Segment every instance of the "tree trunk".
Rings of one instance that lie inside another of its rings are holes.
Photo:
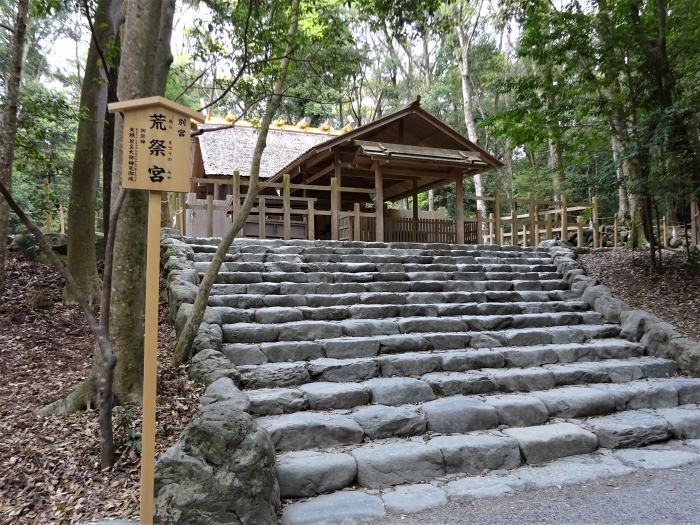
[[[85,67],[80,99],[81,117],[79,121],[72,175],[70,201],[68,212],[68,250],[67,267],[76,280],[80,289],[91,305],[98,300],[100,288],[96,265],[95,236],[95,206],[99,179],[104,130],[104,119],[108,97],[108,86],[104,68],[101,64],[100,49],[104,51],[114,40],[121,14],[122,0],[100,0],[97,5],[93,24],[94,32],[92,36]],[[70,304],[75,300],[67,287],[64,290],[64,300]]]
[[[623,167],[623,162],[627,162],[622,160],[624,153],[624,147],[613,128],[611,135],[611,144],[612,154],[617,176],[618,184],[618,216],[622,219],[626,217],[629,213],[629,200],[625,180],[625,175]]]
[[[119,401],[140,401],[142,390],[145,287],[145,247],[148,194],[143,191],[128,191],[118,220],[114,251],[114,262],[110,321],[111,335],[118,353],[118,362],[115,370],[114,385],[115,398]],[[126,0],[126,16],[118,83],[118,98],[122,101],[137,98],[164,94],[167,75],[172,58],[170,51],[170,39],[175,4],[174,0],[155,2],[148,0]],[[122,174],[122,140],[123,118],[116,116],[113,174]],[[117,175],[112,182],[112,199],[120,192],[121,180]]]
[[[259,175],[261,157],[266,146],[266,140],[270,124],[274,116],[281,104],[287,72],[294,49],[294,41],[298,28],[300,0],[294,0],[292,7],[292,12],[285,55],[280,64],[280,68],[275,81],[273,92],[264,114],[251,161],[250,174],[250,182],[245,199],[240,211],[219,244],[200,286],[190,315],[186,322],[178,339],[173,359],[174,364],[181,364],[189,359],[191,347],[201,324],[207,305],[210,293],[229,247],[242,227],[255,202],[257,196]]]
[[[18,5],[13,40],[12,62],[5,88],[5,104],[3,112],[2,131],[2,138],[3,154],[0,160],[0,180],[11,192],[12,174],[12,169],[14,158],[14,147],[17,124],[18,101],[22,72],[24,47],[28,13],[29,0],[19,0]],[[7,253],[7,239],[9,232],[9,207],[4,199],[0,203],[0,295],[4,294],[5,288],[5,268]]]
[[[470,41],[461,24],[457,22],[456,27],[459,43],[458,60],[459,64],[461,84],[463,100],[463,110],[465,123],[469,140],[477,145],[478,141],[478,135],[474,116],[470,70],[470,59],[469,55]],[[483,181],[481,173],[473,176],[474,187],[476,196],[484,196],[484,189]],[[477,200],[477,212],[482,215],[482,219],[486,217],[486,205],[484,200]]]
[[[103,234],[106,236],[109,229],[109,224],[111,213],[111,191],[114,150],[114,135],[116,118],[114,113],[106,111],[105,118],[105,126],[103,135],[102,158],[102,182]],[[116,89],[118,85],[118,65],[119,57],[115,57],[116,63],[109,68],[110,83]],[[114,46],[119,48],[120,44],[119,29],[115,35]]]

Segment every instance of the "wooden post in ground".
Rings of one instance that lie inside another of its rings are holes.
[[[178,212],[179,223],[176,222],[180,233],[182,236],[186,236],[186,229],[187,207],[187,198],[185,193],[178,193],[179,207],[179,214]]]
[[[233,172],[232,183],[232,222],[240,214],[241,204],[240,177],[240,172],[237,170]],[[240,231],[238,235],[241,235]]]
[[[600,236],[599,227],[598,214],[597,197],[593,197],[592,202],[592,207],[593,239],[593,248],[597,248],[601,247],[600,242]]]
[[[495,222],[494,229],[496,233],[496,237],[495,242],[496,245],[503,245],[503,236],[501,222],[501,201],[500,194],[497,190],[494,195],[494,210]]]
[[[528,192],[528,208],[529,228],[530,232],[529,239],[529,246],[537,246],[537,234],[536,230],[537,226],[536,213],[536,206],[534,196],[532,192]]]
[[[567,207],[568,209],[567,197],[562,192],[561,199],[561,206],[560,229],[561,229],[560,236],[560,240],[564,241],[568,241],[568,222]]]
[[[413,186],[412,197],[413,201],[412,212],[412,241],[417,243],[418,231],[418,218],[419,214],[418,195],[418,181],[415,179],[413,179]]]
[[[353,241],[361,241],[361,225],[360,206],[360,202],[355,202],[353,212]]]
[[[667,215],[662,216],[662,230],[663,236],[661,242],[661,246],[663,247],[667,247],[668,241],[668,222]]]
[[[307,236],[308,240],[315,240],[315,206],[313,200],[309,200],[307,203]]]
[[[284,240],[289,240],[291,237],[291,214],[290,191],[290,174],[283,174],[283,236]]]
[[[613,248],[616,248],[618,245],[619,236],[618,225],[618,214],[616,213],[614,214],[613,223]]]
[[[584,245],[584,232],[582,218],[580,215],[576,217],[577,237],[577,246],[579,247],[583,247]]]
[[[691,201],[691,211],[690,215],[691,223],[691,243],[696,245],[700,245],[700,201],[696,198]]]
[[[518,245],[518,230],[517,207],[517,202],[513,200],[511,202],[511,244],[514,246]]]
[[[523,243],[522,245],[523,247],[528,246],[527,224],[523,224],[522,227],[522,235]]]
[[[61,234],[65,234],[65,212],[62,203],[59,207],[59,218],[60,232]]]
[[[494,243],[494,239],[495,231],[494,226],[495,222],[495,218],[493,213],[489,213],[489,222],[488,226],[489,230],[489,244],[493,245]]]
[[[213,237],[213,196],[208,193],[206,201],[206,207],[207,225],[206,227],[207,237]]]
[[[378,161],[374,161],[373,166],[375,177],[375,241],[380,242],[384,242],[384,204],[383,181],[383,171],[381,166]]]
[[[463,180],[463,176],[459,175],[455,182],[455,208],[456,230],[456,244],[464,244],[465,240],[464,233],[464,203]],[[478,232],[481,230],[479,221],[477,221]],[[480,239],[476,243],[481,244]],[[480,234],[477,232],[478,240]],[[477,212],[477,218],[479,217],[478,210]]]
[[[338,240],[339,236],[339,207],[337,187],[337,180],[334,176],[330,179],[331,215],[331,240]]]
[[[554,218],[554,217],[549,218],[551,217],[549,215],[545,214],[544,218],[545,222],[545,240],[549,240],[552,239],[552,225]]]
[[[45,228],[47,232],[52,232],[52,221],[50,209],[50,191],[49,178],[45,176],[44,181],[44,202],[46,211],[45,212]]]
[[[259,239],[266,239],[266,208],[265,197],[259,195],[258,200],[258,235]]]

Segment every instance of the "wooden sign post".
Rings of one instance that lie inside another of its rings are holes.
[[[149,191],[147,233],[147,245],[143,393],[140,520],[144,524],[151,524],[153,520],[156,413],[158,303],[159,281],[161,205],[161,191],[189,192],[192,164],[190,142],[191,119],[203,123],[205,118],[199,113],[161,97],[150,97],[109,104],[109,112],[121,112],[124,118],[122,152],[122,188]]]

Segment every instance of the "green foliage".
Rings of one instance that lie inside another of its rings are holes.
[[[139,406],[132,403],[122,403],[114,408],[115,431],[117,435],[122,434],[124,441],[123,446],[125,450],[131,450],[136,454],[140,454],[142,442],[141,439],[141,421],[139,417]]]

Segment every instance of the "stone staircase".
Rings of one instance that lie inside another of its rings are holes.
[[[466,484],[491,471],[498,473],[604,449],[639,447],[672,439],[700,438],[700,379],[678,377],[676,361],[649,356],[642,345],[621,337],[619,324],[611,324],[589,307],[558,272],[548,250],[539,248],[343,242],[238,240],[229,251],[208,304],[222,319],[223,353],[240,372],[240,387],[249,399],[249,411],[270,434],[277,450],[277,474],[282,498],[288,500],[283,522],[288,524],[349,522],[380,516],[401,493],[407,509],[417,499],[440,500],[460,494],[456,483]],[[216,248],[213,240],[192,239],[196,269],[204,273]]]

